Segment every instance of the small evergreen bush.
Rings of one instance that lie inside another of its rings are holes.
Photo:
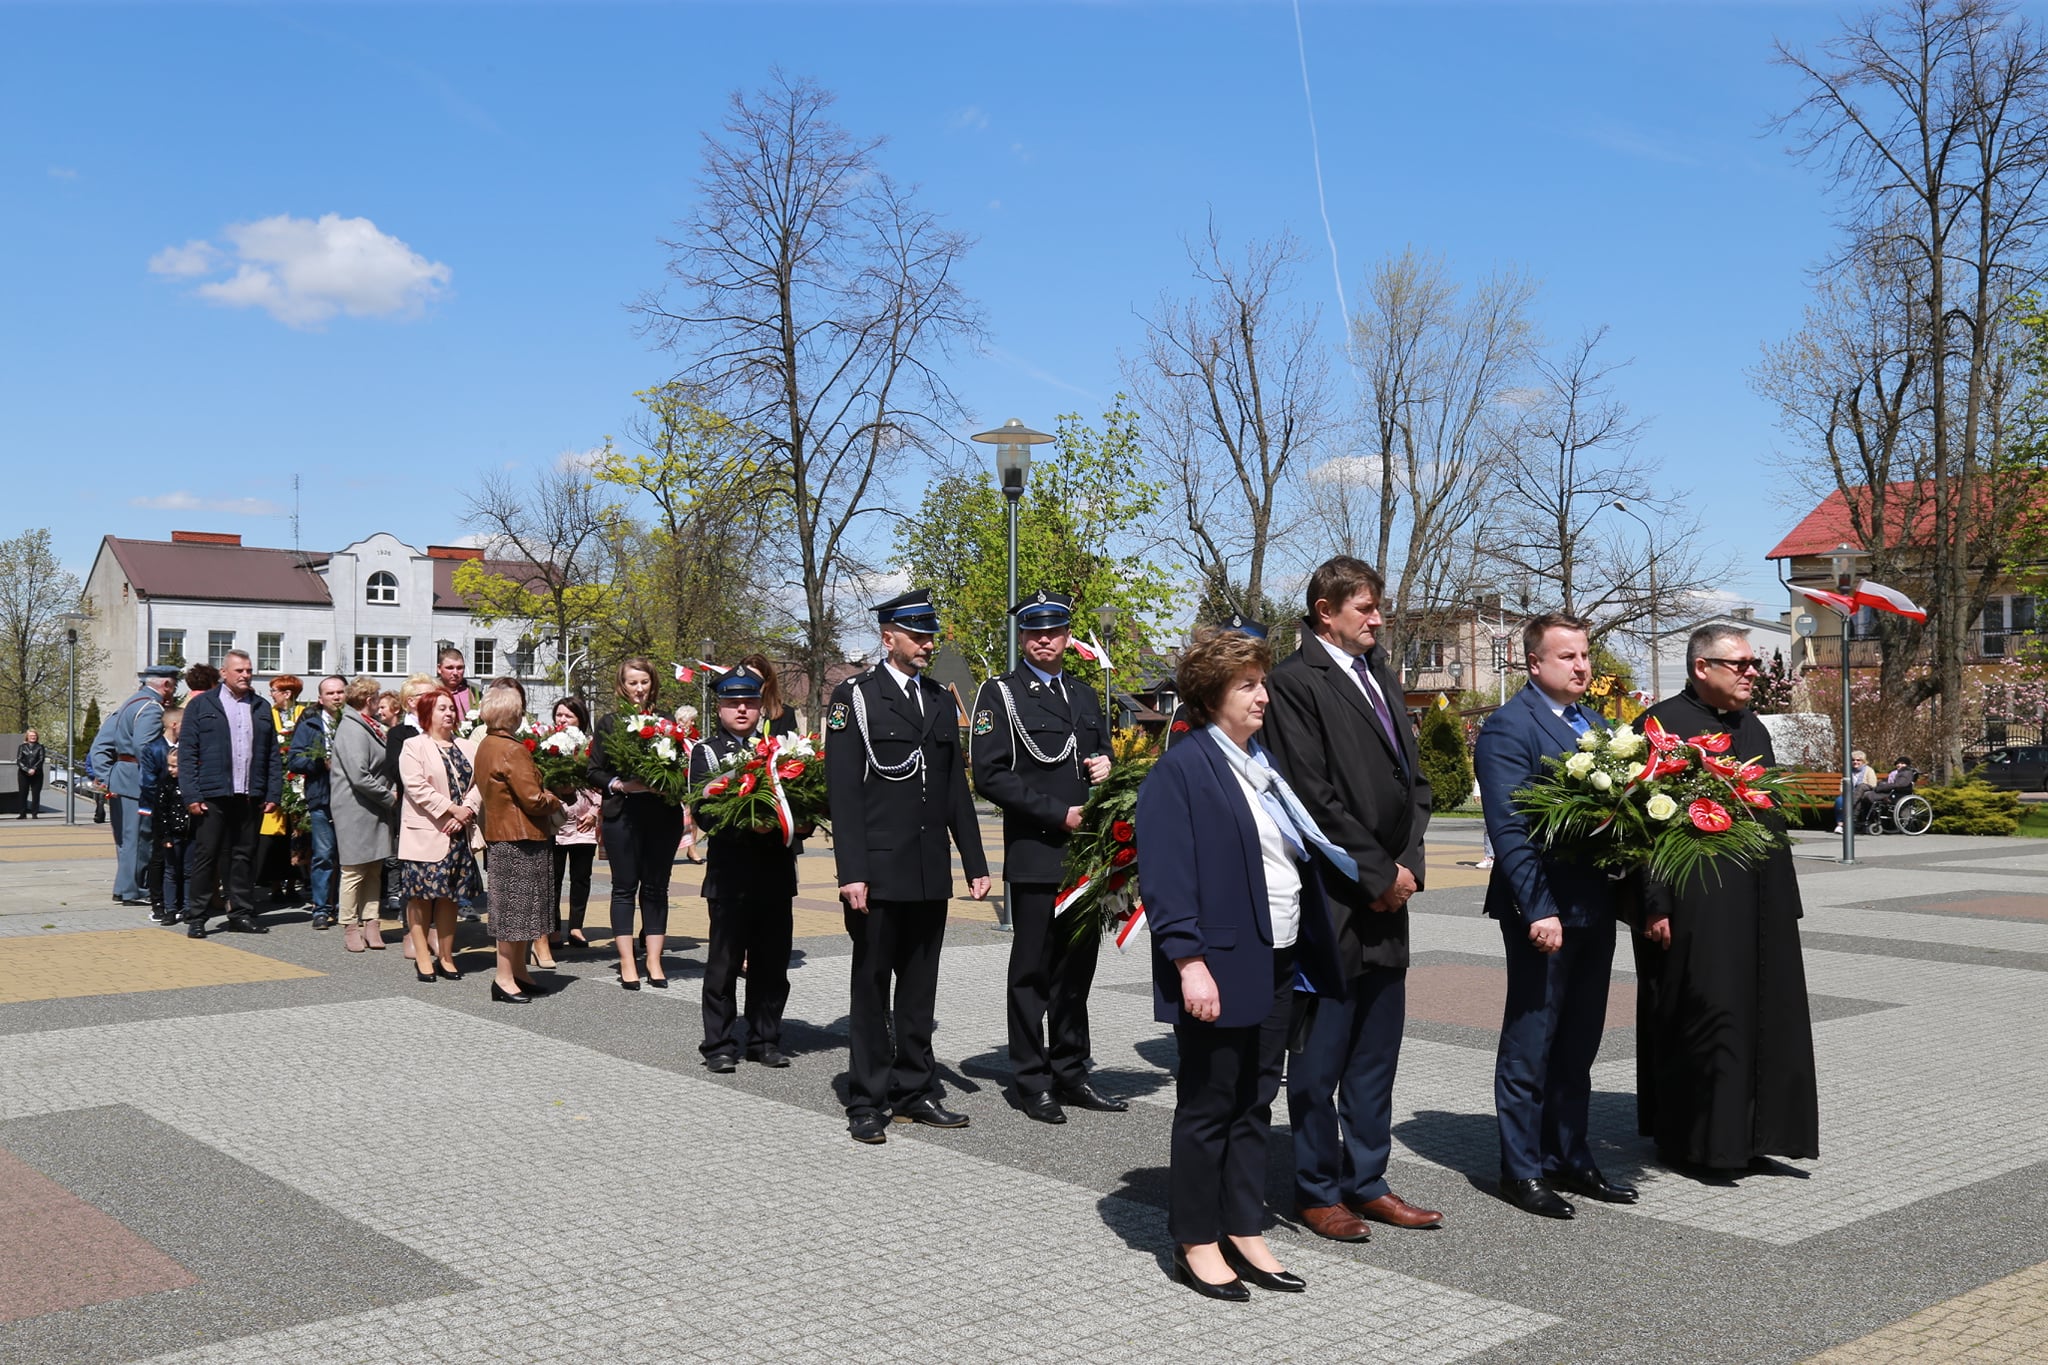
[[[1426,711],[1420,728],[1419,749],[1423,774],[1433,788],[1435,808],[1447,811],[1463,805],[1473,795],[1474,777],[1459,717],[1452,709],[1432,706]]]
[[[2022,811],[2018,793],[1996,788],[1977,777],[1943,786],[1923,788],[1920,792],[1931,804],[1935,817],[1932,828],[1933,833],[1981,836],[2009,836],[2017,833]]]

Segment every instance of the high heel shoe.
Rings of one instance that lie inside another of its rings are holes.
[[[437,962],[434,968],[434,974],[441,979],[460,980],[463,974],[456,968]]]
[[[669,979],[664,976],[658,977],[649,975],[642,978],[646,985],[652,988],[666,990],[669,986]]]
[[[515,978],[518,990],[531,997],[540,997],[549,994],[560,987],[545,987],[532,980],[519,980]]]
[[[529,1004],[531,997],[527,994],[515,992],[509,992],[493,981],[491,988],[491,997],[492,1001],[519,1004]]]
[[[1301,1277],[1285,1271],[1267,1271],[1254,1266],[1227,1236],[1220,1245],[1226,1261],[1242,1280],[1264,1290],[1286,1293],[1299,1293],[1305,1291],[1306,1283]]]
[[[622,977],[619,982],[623,990],[632,991],[637,991],[641,989],[641,981],[637,979],[631,980],[627,980]]]
[[[419,982],[423,984],[432,984],[437,978],[433,972],[417,972],[416,975]]]
[[[1222,1284],[1212,1283],[1202,1279],[1191,1268],[1187,1260],[1185,1250],[1176,1246],[1172,1256],[1172,1277],[1204,1297],[1231,1302],[1244,1302],[1251,1298],[1249,1291],[1242,1281],[1236,1278]]]

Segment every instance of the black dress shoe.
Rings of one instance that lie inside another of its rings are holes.
[[[880,1114],[873,1112],[864,1112],[849,1116],[849,1135],[857,1142],[872,1145],[885,1143],[887,1138],[885,1121]]]
[[[1240,1279],[1235,1278],[1220,1284],[1201,1279],[1188,1264],[1184,1250],[1177,1246],[1172,1257],[1172,1277],[1204,1297],[1231,1302],[1247,1302],[1251,1297],[1248,1289]]]
[[[417,980],[423,984],[431,984],[435,982],[437,978],[434,972],[428,971],[416,972]]]
[[[1020,1108],[1027,1117],[1036,1121],[1049,1124],[1064,1124],[1067,1120],[1063,1109],[1050,1092],[1022,1092]]]
[[[254,934],[267,934],[270,930],[252,916],[244,914],[237,914],[228,916],[226,927],[232,931]]]
[[[1125,1101],[1107,1096],[1097,1090],[1086,1080],[1077,1085],[1058,1087],[1055,1092],[1057,1098],[1064,1103],[1088,1110],[1103,1112],[1126,1112],[1130,1105]]]
[[[1241,1279],[1259,1288],[1274,1292],[1297,1293],[1305,1291],[1306,1283],[1301,1277],[1285,1271],[1269,1272],[1254,1266],[1229,1239],[1225,1238],[1220,1245],[1225,1260]]]
[[[531,997],[523,992],[509,992],[493,981],[491,988],[491,999],[496,1002],[523,1004],[530,1003]]]
[[[970,1125],[969,1117],[946,1109],[934,1098],[926,1097],[912,1102],[896,1110],[893,1118],[898,1122],[909,1122],[945,1129],[963,1128]]]
[[[638,991],[641,987],[641,982],[639,979],[627,980],[622,977],[619,982],[620,986],[624,989],[630,991]]]
[[[1590,1167],[1578,1170],[1561,1170],[1551,1173],[1547,1178],[1551,1185],[1600,1202],[1628,1205],[1638,1202],[1638,1191],[1633,1187],[1611,1181],[1596,1168]]]
[[[186,930],[188,938],[199,939],[205,938],[207,934],[202,921],[196,920],[186,921]]]
[[[731,1074],[737,1071],[737,1057],[727,1053],[717,1053],[706,1056],[704,1065],[714,1074]]]
[[[665,977],[646,976],[642,979],[649,988],[664,990],[669,988],[669,979]]]
[[[434,966],[434,974],[441,979],[458,980],[462,977],[461,970],[436,962]]]
[[[1512,1179],[1502,1176],[1500,1183],[1501,1194],[1506,1201],[1527,1212],[1548,1218],[1567,1220],[1575,1218],[1575,1208],[1558,1194],[1545,1181],[1538,1179]]]
[[[544,986],[537,982],[530,980],[517,981],[519,991],[533,997],[547,996],[560,986]]]
[[[791,1059],[776,1046],[769,1045],[749,1053],[749,1059],[761,1065],[777,1069],[786,1068],[791,1065]]]

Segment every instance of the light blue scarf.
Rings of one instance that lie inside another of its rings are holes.
[[[1260,803],[1273,820],[1297,861],[1308,859],[1307,847],[1318,850],[1349,879],[1358,882],[1358,869],[1352,855],[1328,839],[1272,764],[1265,750],[1255,744],[1249,754],[1213,725],[1204,728],[1224,754],[1233,771],[1257,793]]]

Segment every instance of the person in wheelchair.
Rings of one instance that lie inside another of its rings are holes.
[[[1857,826],[1878,833],[1891,818],[1899,798],[1913,792],[1919,775],[1907,756],[1896,759],[1894,767],[1885,777],[1866,790],[1860,788],[1856,794]]]

